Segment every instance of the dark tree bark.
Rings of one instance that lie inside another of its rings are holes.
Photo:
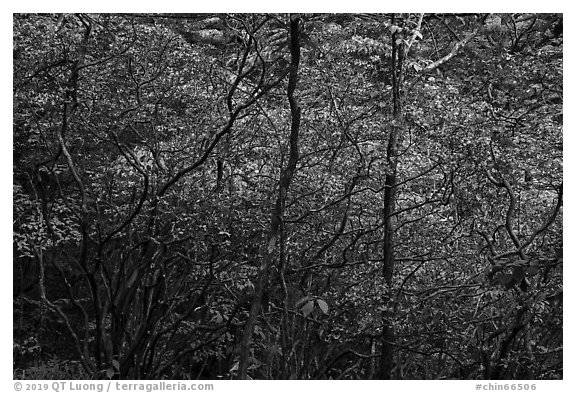
[[[384,219],[383,262],[383,276],[387,285],[384,303],[390,305],[392,301],[391,297],[392,281],[395,263],[394,242],[394,225],[393,220],[397,195],[397,169],[398,147],[403,120],[402,97],[403,70],[405,49],[404,44],[397,36],[395,32],[392,36],[392,54],[390,68],[392,76],[392,92],[393,118],[391,126],[387,149],[388,172],[385,179],[385,187],[383,213]],[[382,318],[382,338],[380,366],[378,377],[385,380],[391,379],[394,360],[393,352],[394,348],[394,330],[391,320],[392,315],[387,310],[391,307],[385,307]],[[394,16],[392,22],[394,23]]]
[[[290,22],[290,44],[291,60],[287,93],[290,106],[291,116],[290,149],[289,158],[286,168],[282,171],[279,183],[279,190],[275,205],[272,212],[270,229],[267,242],[258,277],[248,319],[245,326],[240,346],[240,353],[237,379],[247,379],[247,373],[250,357],[250,348],[255,326],[262,307],[262,301],[264,294],[264,288],[268,282],[269,276],[281,239],[283,230],[283,219],[289,186],[293,178],[299,156],[298,146],[301,112],[298,102],[294,94],[296,89],[300,59],[300,18],[296,15],[292,15]]]

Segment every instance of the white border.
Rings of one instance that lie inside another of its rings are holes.
[[[486,0],[479,2],[413,1],[409,2],[371,1],[357,0],[344,2],[304,0],[290,0],[273,2],[237,0],[230,0],[213,2],[188,0],[175,0],[127,2],[109,0],[91,1],[25,1],[15,2],[8,0],[1,5],[3,11],[0,15],[0,43],[2,51],[2,112],[0,184],[4,185],[1,195],[2,214],[11,218],[2,221],[0,250],[5,254],[5,282],[0,287],[1,311],[5,318],[0,343],[0,387],[7,392],[13,392],[12,373],[12,306],[11,275],[12,267],[12,190],[10,178],[12,173],[11,157],[12,133],[12,56],[12,13],[27,12],[188,12],[360,12],[406,12],[410,11],[451,12],[564,12],[564,76],[565,108],[569,108],[564,115],[565,130],[564,145],[569,153],[576,144],[573,91],[575,66],[574,53],[573,13],[567,4],[557,1],[508,1]],[[565,293],[564,314],[564,381],[534,381],[538,387],[537,392],[572,392],[576,390],[573,355],[574,349],[573,286],[576,261],[571,260],[575,253],[575,239],[572,224],[574,220],[574,208],[571,202],[574,198],[575,155],[565,153],[564,160],[566,177],[564,211],[565,263],[564,268]],[[365,391],[404,390],[422,392],[472,392],[477,381],[346,381],[339,382],[321,381],[255,381],[249,382],[215,381],[216,392],[268,392],[272,389],[283,391],[297,389],[305,391],[316,391],[327,388],[342,391]]]

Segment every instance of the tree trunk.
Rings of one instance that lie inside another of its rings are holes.
[[[391,321],[392,317],[392,281],[395,263],[394,246],[394,229],[393,217],[396,200],[398,143],[403,121],[401,94],[404,54],[403,41],[397,40],[396,33],[392,35],[392,52],[391,67],[393,90],[393,116],[387,150],[388,171],[385,180],[385,188],[383,212],[384,222],[383,257],[383,274],[386,284],[385,292],[383,301],[384,307],[382,318],[382,338],[380,364],[378,378],[388,380],[392,378],[392,371],[394,360],[393,354],[394,346],[394,328]]]
[[[299,156],[298,145],[301,111],[297,100],[294,95],[297,83],[300,57],[299,29],[300,17],[292,14],[290,24],[290,42],[291,60],[287,93],[291,112],[290,154],[286,168],[281,172],[278,195],[275,206],[272,212],[271,225],[267,244],[261,265],[252,303],[240,346],[240,353],[237,379],[247,379],[247,372],[250,359],[250,350],[253,332],[262,306],[262,300],[264,293],[264,288],[268,281],[271,268],[282,238],[283,227],[283,218],[289,186],[293,178]]]

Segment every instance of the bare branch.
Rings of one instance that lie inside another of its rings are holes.
[[[476,35],[478,30],[476,28],[473,32],[469,33],[461,40],[455,43],[450,52],[443,57],[436,61],[428,65],[421,70],[421,73],[427,73],[432,71],[437,68],[441,65],[447,62],[458,54]]]

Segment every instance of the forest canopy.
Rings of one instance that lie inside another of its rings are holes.
[[[563,16],[559,14],[13,14],[13,375],[23,379],[563,379],[563,287],[562,199],[563,195]]]

